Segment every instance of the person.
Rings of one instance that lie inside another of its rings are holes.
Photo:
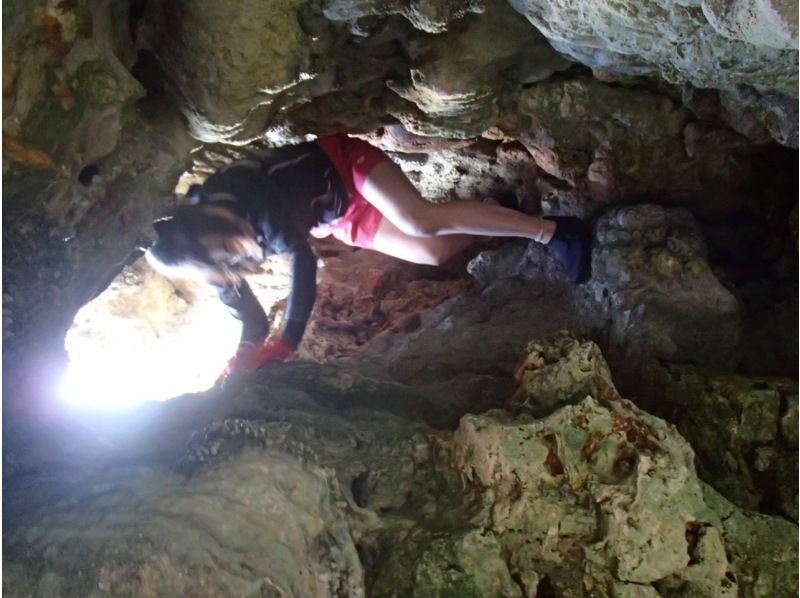
[[[222,168],[187,193],[191,203],[177,207],[173,215],[154,222],[157,238],[145,256],[155,269],[169,277],[197,277],[217,287],[220,298],[243,325],[239,347],[222,376],[239,369],[252,370],[269,361],[282,360],[294,353],[302,338],[314,304],[316,289],[316,258],[307,238],[332,236],[350,245],[373,250],[416,263],[438,266],[467,247],[477,236],[522,237],[545,244],[555,252],[571,280],[578,283],[589,278],[589,238],[586,226],[577,218],[561,217],[540,218],[524,214],[504,196],[503,202],[466,200],[437,204],[425,201],[400,168],[383,152],[363,140],[336,134],[311,142],[264,150]],[[292,257],[292,279],[283,331],[265,345],[271,323],[244,277],[257,270],[267,255],[287,254]]]

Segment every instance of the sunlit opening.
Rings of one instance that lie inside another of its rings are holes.
[[[233,318],[210,287],[185,289],[179,294],[170,282],[154,272],[142,259],[120,273],[104,293],[79,311],[65,340],[70,363],[61,386],[62,398],[75,407],[108,408],[128,407],[144,401],[162,401],[182,394],[206,390],[212,386],[237,348],[241,324]],[[249,282],[266,308],[286,295],[287,273],[280,263]]]

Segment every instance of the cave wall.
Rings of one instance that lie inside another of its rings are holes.
[[[457,588],[464,595],[628,595],[796,596],[797,430],[797,3],[787,0],[509,0],[279,0],[227,3],[211,0],[14,0],[3,4],[3,268],[4,464],[5,497],[4,590],[11,595],[133,594],[376,595],[435,595]],[[243,387],[181,399],[105,420],[101,416],[30,434],[20,424],[23,415],[45,414],[64,355],[62,340],[78,309],[98,294],[152,237],[151,221],[169,210],[190,183],[253,147],[279,145],[333,132],[356,133],[387,150],[429,201],[469,198],[512,187],[530,211],[583,216],[594,224],[594,279],[572,288],[542,246],[513,241],[479,254],[467,267],[477,283],[394,268],[369,253],[354,260],[329,254],[333,279],[323,281],[305,361],[265,370]],[[596,345],[559,333],[571,329]],[[730,376],[731,368],[759,376]]]
[[[772,187],[766,191],[759,177],[775,162],[792,164],[771,140],[796,148],[797,26],[794,2],[597,3],[477,2],[253,2],[232,7],[217,2],[95,1],[70,3],[9,2],[4,9],[4,166],[6,230],[6,336],[19,346],[53,328],[60,337],[77,308],[103,287],[136,245],[147,242],[149,221],[168,207],[174,178],[185,168],[189,148],[198,141],[286,143],[310,133],[365,132],[394,122],[425,138],[521,142],[529,154],[527,169],[537,167],[547,210],[585,215],[625,194],[635,192],[686,205],[716,217],[769,201],[785,204]],[[428,155],[432,146],[408,141],[390,148]]]

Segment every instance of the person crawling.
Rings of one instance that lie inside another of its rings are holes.
[[[177,207],[173,214],[154,223],[158,238],[145,254],[150,265],[169,278],[197,277],[217,287],[221,299],[242,324],[240,343],[221,378],[237,370],[253,370],[270,361],[284,360],[295,352],[303,336],[316,297],[316,257],[309,243],[309,235],[319,238],[331,236],[351,246],[373,250],[418,264],[439,265],[464,249],[478,236],[521,237],[544,244],[555,253],[573,283],[582,283],[589,277],[590,245],[587,226],[574,217],[534,217],[520,212],[512,193],[482,201],[463,200],[437,204],[426,201],[401,170],[384,152],[360,139],[337,134],[304,143],[265,150],[219,169],[201,185],[193,186],[187,194],[191,203]],[[245,279],[268,255],[287,254],[292,257],[292,281],[283,330],[267,343],[271,323]]]

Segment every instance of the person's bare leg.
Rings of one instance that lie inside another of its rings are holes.
[[[458,201],[436,204],[424,200],[399,167],[388,160],[376,166],[364,183],[362,195],[372,204],[399,230],[409,236],[422,238],[458,234],[504,237],[523,237],[543,243],[549,242],[555,232],[556,224],[551,221],[534,217],[494,204],[477,201]]]
[[[411,262],[428,265],[441,265],[470,245],[476,240],[474,236],[462,234],[427,237],[411,236],[398,229],[388,218],[384,217],[381,222],[373,240],[373,249],[379,252]]]

